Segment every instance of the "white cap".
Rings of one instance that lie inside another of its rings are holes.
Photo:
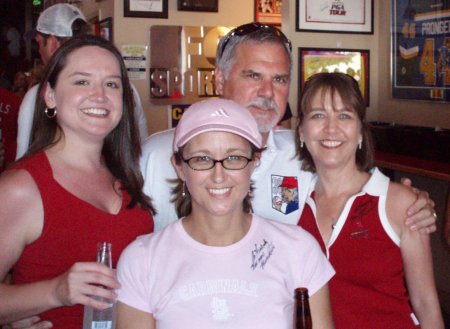
[[[72,5],[64,3],[56,4],[50,7],[43,11],[40,15],[37,23],[36,30],[44,34],[53,35],[59,37],[73,37],[72,28],[72,23],[77,19],[81,19],[86,22],[86,19],[82,12],[76,7]]]

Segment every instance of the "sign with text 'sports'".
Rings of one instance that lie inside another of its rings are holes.
[[[152,104],[158,105],[181,104],[189,104],[202,99],[217,96],[214,85],[214,73],[216,50],[220,38],[230,31],[232,27],[178,26],[159,26],[151,26],[150,35],[150,99]]]

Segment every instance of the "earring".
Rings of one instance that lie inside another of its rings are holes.
[[[302,139],[300,142],[300,148],[303,148],[304,147],[304,143]]]
[[[45,111],[44,111],[47,117],[50,119],[55,117],[57,112],[55,108],[45,108]]]
[[[183,180],[182,192],[181,194],[183,198],[184,197],[186,196],[186,191],[185,182]]]
[[[362,148],[362,139],[361,139],[358,144],[358,149],[361,150]]]

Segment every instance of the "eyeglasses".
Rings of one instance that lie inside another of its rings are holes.
[[[218,51],[217,56],[222,55],[227,45],[232,38],[236,36],[244,36],[250,34],[259,30],[264,30],[268,31],[280,39],[288,48],[291,53],[292,51],[292,45],[290,40],[284,35],[282,31],[275,27],[257,22],[253,22],[239,26],[234,29],[228,33],[222,43],[221,47]]]
[[[221,160],[217,160],[206,156],[198,156],[192,157],[188,159],[180,158],[192,169],[198,171],[211,170],[217,163],[221,163],[222,167],[228,170],[240,170],[245,168],[252,159],[243,156],[239,156],[231,155]]]

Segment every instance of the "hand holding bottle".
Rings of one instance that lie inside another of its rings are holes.
[[[77,304],[81,304],[91,306],[98,309],[105,309],[109,304],[98,300],[95,297],[103,298],[111,300],[115,300],[116,296],[114,289],[121,287],[116,278],[113,270],[103,264],[92,262],[85,262],[83,263],[76,263],[66,272],[53,280],[54,289],[52,289],[55,307],[62,306],[69,306]]]

